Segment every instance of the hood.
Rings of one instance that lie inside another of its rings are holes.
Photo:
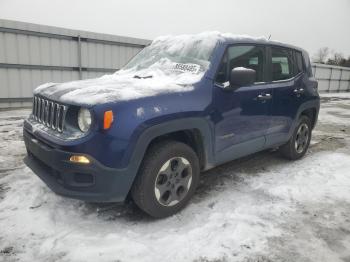
[[[88,105],[94,105],[112,102],[132,100],[162,94],[170,93],[187,92],[193,90],[193,85],[203,77],[203,72],[196,74],[189,72],[176,73],[168,74],[160,70],[145,70],[137,72],[130,70],[122,70],[110,75],[106,75],[99,78],[93,79],[75,81],[63,83],[47,83],[38,87],[34,91],[34,95],[38,94],[53,100],[69,104]]]

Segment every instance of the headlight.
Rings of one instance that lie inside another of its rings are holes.
[[[81,131],[83,132],[87,132],[89,129],[91,125],[91,114],[89,110],[84,108],[82,108],[79,110],[78,117],[78,125]]]

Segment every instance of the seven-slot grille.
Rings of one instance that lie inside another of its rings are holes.
[[[35,120],[50,128],[59,132],[63,131],[66,112],[68,108],[67,106],[36,96],[34,96],[33,103],[33,111],[32,113]]]

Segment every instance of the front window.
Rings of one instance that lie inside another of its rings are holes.
[[[124,70],[143,71],[147,71],[147,69],[156,70],[160,70],[164,72],[175,72],[179,73],[188,72],[196,74],[206,71],[209,67],[210,63],[210,58],[217,41],[211,38],[207,39],[203,37],[189,36],[179,36],[177,37],[164,37],[156,39],[151,45],[145,48],[138,54],[122,69]]]
[[[256,72],[256,77],[255,82],[264,82],[264,47],[257,46],[251,45],[234,45],[227,49],[218,71],[216,79],[216,82],[222,84],[229,81],[229,76],[232,69],[239,67],[243,67],[255,70]]]

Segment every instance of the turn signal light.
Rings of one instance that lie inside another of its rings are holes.
[[[90,163],[90,161],[87,157],[80,155],[74,155],[70,157],[70,161],[75,163],[88,164]]]
[[[105,130],[110,128],[113,122],[113,113],[110,109],[110,111],[106,111],[104,114],[104,123],[103,127]]]

